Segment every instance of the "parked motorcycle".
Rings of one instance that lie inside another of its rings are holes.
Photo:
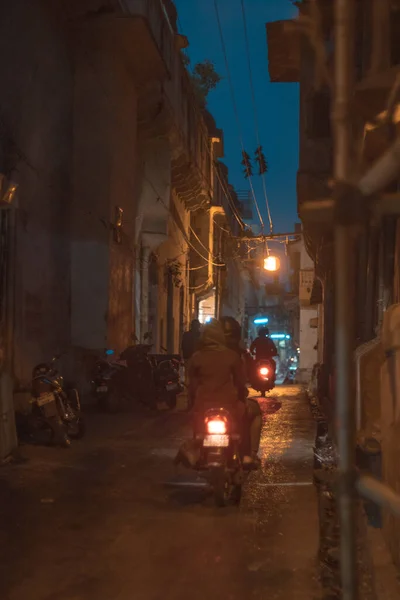
[[[85,425],[82,415],[79,394],[76,389],[66,389],[63,378],[56,367],[56,363],[60,356],[56,356],[48,363],[41,363],[35,366],[32,373],[32,421],[33,429],[45,431],[49,434],[50,442],[68,445],[70,439],[81,439],[85,433]]]
[[[123,351],[118,361],[112,363],[108,370],[104,368],[98,388],[98,393],[104,393],[104,405],[109,412],[118,412],[124,405],[131,405],[138,402],[152,409],[170,409],[175,407],[177,394],[183,389],[180,383],[179,362],[176,358],[163,355],[150,355],[152,344],[136,344]]]
[[[215,504],[219,507],[224,507],[231,504],[239,504],[242,493],[242,486],[251,467],[246,468],[242,462],[242,428],[231,413],[227,409],[215,408],[205,411],[201,416],[197,417],[194,427],[194,438],[182,445],[175,460],[176,464],[182,463],[186,466],[196,470],[208,481],[213,493]]]
[[[276,362],[272,359],[260,359],[254,361],[254,365],[251,371],[251,385],[256,391],[260,392],[262,397],[265,397],[266,393],[275,387],[276,375]]]
[[[172,356],[158,355],[150,355],[154,368],[154,376],[156,387],[158,401],[162,403],[165,402],[169,409],[175,408],[177,395],[182,392],[183,388],[180,382],[180,368],[181,364],[180,357],[176,355]]]
[[[118,409],[119,402],[115,403],[116,396],[110,393],[113,378],[116,374],[118,372],[127,368],[126,362],[121,360],[115,355],[115,351],[110,349],[106,349],[103,357],[96,362],[95,373],[92,382],[92,395],[98,402],[99,407],[109,412],[116,412]]]

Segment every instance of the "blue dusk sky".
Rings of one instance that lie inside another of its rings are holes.
[[[245,0],[247,23],[250,42],[250,54],[258,115],[260,139],[269,168],[266,178],[267,191],[275,232],[293,231],[294,222],[298,220],[296,208],[296,176],[298,165],[298,84],[286,84],[270,83],[268,72],[268,56],[265,23],[272,21],[294,17],[297,11],[289,0]],[[242,173],[241,158],[241,145],[226,70],[213,0],[175,0],[179,16],[179,30],[190,39],[188,51],[192,64],[208,59],[214,62],[217,72],[224,77],[216,89],[209,94],[208,107],[217,121],[217,126],[224,130],[225,156],[223,160],[229,168],[230,180],[237,190],[249,190],[249,185]],[[217,0],[239,116],[245,149],[252,157],[257,146],[241,6],[241,0]],[[265,222],[266,213],[262,182],[255,163],[253,181],[257,199]]]

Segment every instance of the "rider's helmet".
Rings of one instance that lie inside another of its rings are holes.
[[[226,317],[221,317],[220,322],[223,328],[227,345],[228,347],[233,349],[238,350],[241,342],[241,336],[242,332],[240,324],[232,317],[228,316]]]
[[[268,337],[269,335],[269,329],[267,327],[263,327],[259,329],[258,333],[260,337]]]

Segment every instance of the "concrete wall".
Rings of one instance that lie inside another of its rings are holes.
[[[227,263],[226,271],[224,273],[223,282],[224,288],[221,300],[221,316],[232,316],[242,324],[243,323],[245,308],[245,276],[242,272],[242,268],[239,264],[238,260],[234,259],[228,259],[221,257],[228,262]]]
[[[317,350],[315,347],[317,343],[318,335],[318,328],[310,328],[310,320],[318,316],[318,311],[312,308],[308,309],[302,308],[300,311],[300,351],[299,370],[311,373],[312,368],[317,361]]]
[[[308,381],[311,375],[312,369],[318,360],[318,349],[317,345],[319,328],[310,327],[310,323],[311,319],[318,318],[319,314],[318,307],[313,306],[311,307],[300,307],[300,348],[299,367],[297,377],[300,381]],[[303,240],[299,242],[300,252],[300,269],[314,269],[314,264],[307,252]]]
[[[74,127],[74,199],[72,215],[71,268],[72,296],[71,306],[72,322],[72,342],[75,347],[86,350],[96,350],[109,346],[121,350],[128,344],[133,328],[133,296],[135,205],[135,175],[137,98],[133,81],[127,70],[116,38],[107,38],[93,30],[74,31],[75,64]],[[121,239],[117,243],[114,229],[117,207],[123,208],[123,222]]]
[[[15,358],[15,374],[20,382],[29,382],[33,365],[52,356],[54,352],[68,348],[70,338],[69,315],[70,282],[69,275],[69,209],[71,198],[70,170],[72,151],[72,105],[73,75],[63,30],[56,20],[51,20],[42,7],[41,3],[34,0],[12,0],[0,2],[0,114],[2,169],[10,169],[12,177],[19,185],[17,220],[17,245]]]
[[[175,353],[180,352],[181,337],[182,331],[187,329],[191,319],[190,308],[190,287],[188,265],[188,247],[185,237],[178,227],[171,215],[168,221],[168,239],[157,248],[159,271],[157,314],[158,312],[157,335],[158,350],[162,345]],[[187,236],[189,235],[190,215],[182,201],[173,194],[173,202]],[[168,287],[168,280],[167,269],[170,261],[178,263],[180,272],[180,283],[176,281]],[[172,339],[168,340],[168,317],[172,315],[173,323],[169,325],[171,331],[173,331]],[[168,309],[168,292],[172,293],[171,303],[172,311],[169,316]],[[181,287],[184,291],[183,298],[183,319],[181,323]]]

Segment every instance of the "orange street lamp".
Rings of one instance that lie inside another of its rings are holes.
[[[267,271],[271,272],[275,272],[279,270],[280,266],[280,260],[277,256],[271,255],[270,255],[264,259],[264,269]]]

